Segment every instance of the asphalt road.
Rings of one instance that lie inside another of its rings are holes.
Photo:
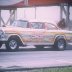
[[[43,50],[45,51],[36,51],[34,47],[32,48],[33,47],[29,48],[31,47],[27,47],[27,49],[24,48],[23,50],[23,48],[15,52],[8,52],[4,49],[0,49],[0,68],[3,68],[10,67],[8,68],[12,67],[16,67],[31,68],[46,67],[61,66],[65,66],[72,65],[72,46],[68,46],[66,50],[64,51],[55,51],[48,49]]]

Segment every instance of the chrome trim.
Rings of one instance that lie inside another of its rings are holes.
[[[54,45],[54,43],[38,43],[29,42],[25,43],[25,45]]]

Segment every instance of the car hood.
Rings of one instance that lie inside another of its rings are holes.
[[[31,31],[32,32],[36,31],[39,32],[37,31],[41,32],[46,30],[44,29],[36,29],[28,28],[16,27],[9,26],[5,27],[0,27],[0,29],[4,31],[6,33],[17,33],[15,34],[20,33],[24,33],[25,31],[25,34],[28,30],[29,33]]]
[[[0,27],[0,29],[7,33],[14,33],[26,31],[31,29],[27,28],[15,27],[8,26],[6,27]]]

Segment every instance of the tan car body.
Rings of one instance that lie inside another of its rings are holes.
[[[31,26],[30,24],[28,28],[16,27],[10,26],[4,27],[0,27],[0,30],[2,30],[4,34],[4,38],[2,38],[4,39],[0,38],[0,42],[3,41],[4,42],[8,42],[11,37],[13,37],[15,40],[15,38],[19,39],[20,43],[22,43],[22,45],[35,45],[36,46],[43,45],[41,46],[46,45],[54,45],[57,39],[65,39],[63,40],[67,43],[72,42],[72,31],[65,30],[55,29],[57,30],[52,29],[54,30],[48,30],[46,24],[44,25],[43,23],[44,28],[43,26],[43,29],[37,29],[31,28]]]
[[[5,40],[7,41],[11,36],[18,36],[22,42],[23,44],[28,45],[40,45],[38,44],[43,45],[55,44],[54,43],[56,38],[59,36],[63,37],[68,43],[70,41],[71,43],[72,39],[72,32],[71,31],[63,30],[53,30],[39,29],[35,29],[27,28],[13,27],[2,27],[2,29],[6,36]]]

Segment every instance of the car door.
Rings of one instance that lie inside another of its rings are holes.
[[[32,22],[31,25],[31,29],[33,34],[32,35],[32,36],[31,40],[32,38],[31,42],[36,43],[42,43],[43,42],[44,34],[43,36],[44,32],[44,28],[43,30],[42,25],[40,22]]]
[[[44,41],[43,39],[44,43],[53,43],[54,41],[55,36],[58,29],[55,25],[50,23],[46,23],[45,25],[44,36]]]

